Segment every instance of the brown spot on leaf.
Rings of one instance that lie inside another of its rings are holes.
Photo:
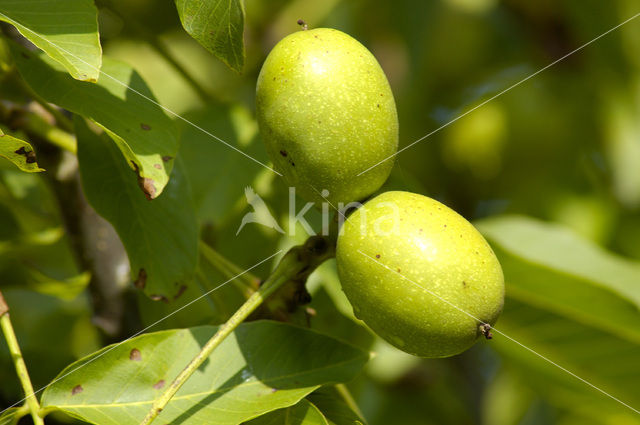
[[[467,285],[466,281],[462,281],[462,284],[465,289]]]
[[[168,303],[169,301],[167,297],[163,295],[155,294],[153,294],[149,296],[151,300],[156,301],[161,301],[165,303]]]
[[[400,273],[401,273],[401,269],[399,268],[397,268],[397,272]]]
[[[83,391],[83,387],[81,385],[77,385],[71,390],[71,394],[74,395],[81,393]]]
[[[279,152],[281,156],[286,157],[287,157],[288,154],[286,150],[280,150]]]
[[[140,124],[141,129],[147,131],[151,130],[151,126],[147,124],[143,123]]]
[[[137,348],[133,348],[130,352],[129,359],[132,361],[141,361],[141,353]]]
[[[134,286],[135,286],[139,289],[144,289],[146,285],[147,275],[146,270],[142,267],[139,271],[137,279],[134,282]]]
[[[24,146],[23,146],[14,152],[16,153],[16,154],[25,156],[26,158],[26,163],[29,164],[36,162],[36,155],[34,151],[33,150],[29,151],[28,152]]]
[[[154,168],[161,170],[163,168],[161,164],[156,163],[155,165],[154,163]]]
[[[163,162],[167,162],[173,159],[173,157],[166,155],[164,156],[162,156],[162,158]]]
[[[21,56],[26,59],[30,59],[30,57],[27,53],[23,52],[21,52]]]
[[[274,388],[272,388],[271,391],[271,393],[274,393],[278,391],[278,389]]]
[[[173,300],[175,300],[179,298],[187,289],[187,285],[181,285],[176,294],[174,295]]]
[[[165,380],[160,380],[154,384],[153,387],[153,388],[158,390],[164,387],[165,383]]]
[[[157,190],[154,185],[154,181],[149,178],[143,178],[140,174],[138,165],[131,159],[131,163],[137,175],[137,181],[139,186],[142,190],[147,200],[151,200],[155,198]]]
[[[376,258],[379,259],[381,257],[380,254],[376,254]]]
[[[143,178],[139,177],[138,179],[138,183],[140,187],[143,191],[147,200],[151,200],[155,198],[157,192],[152,179],[148,178]]]

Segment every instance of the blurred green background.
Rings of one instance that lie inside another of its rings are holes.
[[[130,64],[141,74],[161,104],[266,162],[254,119],[255,82],[264,58],[279,39],[298,29],[296,22],[301,17],[312,27],[336,27],[361,41],[378,59],[390,81],[398,105],[401,147],[408,145],[639,12],[640,3],[633,0],[395,0],[391,2],[356,0],[246,0],[245,38],[247,57],[244,74],[235,74],[183,31],[173,3],[148,0],[97,1],[103,53]],[[399,154],[387,188],[409,190],[437,198],[472,221],[512,212],[564,225],[584,239],[621,257],[640,259],[640,20],[629,23]],[[454,359],[422,360],[404,354],[377,340],[353,320],[330,263],[315,273],[310,282],[317,314],[313,325],[376,352],[362,377],[349,385],[369,425],[468,424],[504,425],[553,424],[640,424],[640,416],[549,365],[541,365],[523,349],[509,342],[481,344]],[[51,186],[39,175],[23,174],[3,160],[0,164],[0,279],[36,388],[46,384],[68,363],[108,342],[119,341],[177,306],[159,305],[132,290],[126,271],[120,277],[119,319],[115,331],[99,323],[91,293],[84,290],[88,279],[74,260]],[[249,267],[292,241],[257,225],[233,236],[247,207],[242,188],[251,184],[285,223],[287,211],[286,187],[269,172],[181,122],[182,131],[181,155],[191,182],[204,239],[241,266]],[[506,299],[505,327],[512,311],[532,332],[519,335],[549,336],[550,342],[541,349],[533,336],[526,344],[568,367],[578,365],[584,373],[594,370],[590,364],[621,366],[601,381],[600,368],[587,377],[615,394],[636,394],[631,402],[640,400],[640,340],[637,333],[621,342],[582,328],[588,320],[568,314],[578,325],[545,304]],[[219,298],[228,311],[213,317],[205,305],[196,305],[152,330],[223,320],[242,300],[231,291]],[[5,346],[0,343],[0,406],[7,406],[21,398]],[[574,338],[573,351],[594,355],[576,362],[553,337]],[[166,57],[171,56],[203,89],[197,91]],[[202,265],[211,286],[225,279]],[[636,274],[635,292],[640,294],[640,274]],[[638,326],[637,309],[629,327]],[[264,277],[270,264],[255,272]],[[543,310],[545,323],[536,318]],[[316,224],[320,214],[310,213]]]

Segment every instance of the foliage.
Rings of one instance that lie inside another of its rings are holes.
[[[230,335],[183,386],[161,414],[162,423],[369,424],[640,424],[638,414],[577,378],[585,380],[636,410],[640,407],[640,173],[639,78],[640,21],[632,21],[456,121],[447,123],[640,11],[632,0],[548,2],[517,0],[438,1],[178,0],[174,2],[90,0],[0,0],[0,286],[35,390],[47,423],[139,423],[152,403],[212,335],[266,279],[287,249],[308,236],[289,221],[305,205],[299,198],[292,212],[287,188],[279,177],[259,164],[269,162],[255,122],[255,83],[265,56],[280,38],[297,30],[300,17],[311,27],[334,27],[348,33],[372,51],[388,77],[398,106],[401,148],[432,133],[400,154],[384,190],[408,190],[434,197],[473,221],[490,243],[504,270],[507,295],[493,338],[454,358],[422,360],[390,347],[355,318],[330,260],[307,279],[312,302],[291,312],[282,301],[301,293],[295,285],[286,286]],[[13,368],[14,355],[0,342],[0,424],[28,423],[29,410],[19,402],[24,396]],[[254,223],[237,232],[245,212],[253,212],[243,193],[248,185],[266,202],[260,214],[272,213],[285,234]],[[319,211],[311,210],[305,216],[317,232],[323,225]]]

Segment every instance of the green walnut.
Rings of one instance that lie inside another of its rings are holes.
[[[397,151],[398,137],[398,122],[394,98],[385,74],[372,54],[361,43],[344,33],[333,29],[321,28],[293,33],[280,41],[269,54],[258,77],[256,96],[257,117],[261,135],[275,168],[302,198],[317,204],[323,202],[322,191],[328,191],[327,200],[337,208],[340,201],[344,204],[363,199],[375,192],[386,180],[393,166],[393,159],[385,160]],[[378,166],[358,176],[364,171],[382,161]]]
[[[351,214],[345,222],[338,237],[336,259],[342,287],[353,307],[355,314],[380,336],[399,349],[421,357],[444,357],[457,354],[469,348],[480,335],[490,336],[488,331],[501,313],[504,297],[504,279],[500,264],[486,240],[468,221],[451,209],[432,199],[418,194],[397,191],[380,194]]]

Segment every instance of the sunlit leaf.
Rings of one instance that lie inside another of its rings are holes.
[[[491,243],[499,258],[505,274],[508,296],[536,306],[551,310],[578,322],[603,329],[640,344],[640,314],[638,310],[640,303],[640,264],[615,255],[580,237],[563,227],[520,216],[504,216],[475,223]]]
[[[186,424],[237,424],[273,410],[293,405],[320,385],[351,380],[367,360],[367,354],[346,344],[306,329],[278,322],[258,321],[240,325],[213,353],[210,357],[176,394],[157,419],[159,423]],[[193,328],[145,334],[117,345],[107,347],[71,365],[59,375],[63,378],[47,388],[42,397],[42,406],[47,409],[59,409],[89,422],[104,425],[114,424],[123,425],[139,423],[151,406],[152,402],[177,375],[218,328],[205,326]],[[81,366],[75,373],[65,374]]]
[[[44,170],[37,165],[35,152],[29,143],[9,135],[5,134],[0,129],[0,156],[5,157],[17,166],[22,170],[28,172],[39,172]]]
[[[0,20],[7,22],[15,26],[19,32],[53,59],[60,63],[75,79],[94,82],[98,80],[101,63],[101,49],[98,31],[97,10],[92,0],[21,0],[17,1],[0,1]]]
[[[640,406],[640,399],[637,387],[640,377],[640,312],[638,308],[640,293],[640,265],[610,253],[560,226],[524,217],[505,216],[485,220],[475,223],[492,244],[504,269],[507,295],[504,311],[499,320],[497,328],[533,351],[497,334],[491,344],[518,366],[517,370],[526,376],[527,381],[538,388],[550,403],[567,406],[584,415],[590,416],[594,414],[634,415],[632,411],[564,370],[565,369],[631,406]]]
[[[307,399],[313,403],[322,413],[325,417],[330,425],[364,425],[365,421],[355,412],[349,406],[334,388],[321,388],[308,396]]]
[[[74,80],[61,70],[61,66],[46,56],[27,51],[12,44],[12,49],[17,67],[22,77],[33,90],[48,101],[93,120],[107,131],[126,159],[130,169],[137,173],[129,173],[130,179],[139,183],[140,187],[148,198],[152,199],[160,195],[167,184],[178,148],[177,131],[174,124],[155,101],[153,95],[138,74],[130,66],[104,57],[103,69],[104,74],[97,84],[88,83]]]
[[[147,201],[131,177],[133,173],[114,145],[105,134],[98,136],[90,130],[80,117],[75,120],[78,139],[78,157],[84,193],[95,210],[113,225],[124,245],[130,261],[132,277],[138,286],[148,295],[168,302],[182,294],[193,276],[197,261],[198,229],[188,183],[179,164],[175,167],[173,175],[163,194],[153,202]]]
[[[246,425],[280,425],[284,424],[289,425],[329,425],[326,419],[316,406],[304,399],[295,404],[296,405],[268,413],[250,421],[246,422]]]
[[[0,425],[16,425],[22,416],[24,416],[26,412],[22,409],[15,407],[5,410],[0,416]]]
[[[180,19],[185,30],[196,40],[208,50],[237,72],[241,72],[244,65],[245,56],[243,39],[244,17],[244,11],[242,0],[175,0]]]

